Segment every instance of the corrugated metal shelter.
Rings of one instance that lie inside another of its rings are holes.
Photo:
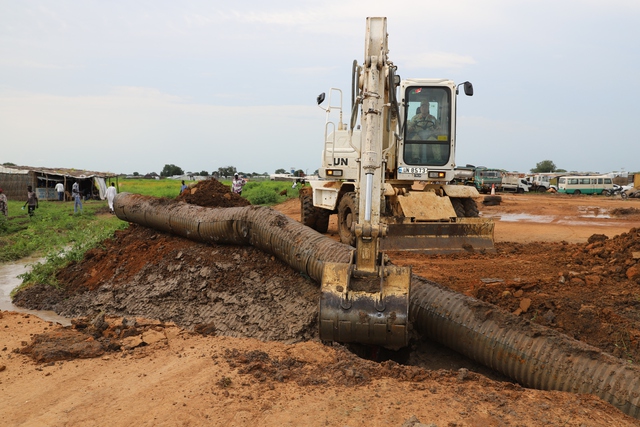
[[[74,182],[78,180],[83,198],[94,198],[105,199],[106,179],[117,178],[116,174],[73,169],[33,167],[25,166],[0,166],[0,187],[9,200],[26,200],[27,194],[27,186],[32,186],[39,200],[58,200],[58,195],[54,188],[58,182],[63,183],[67,200],[70,199],[71,188]]]

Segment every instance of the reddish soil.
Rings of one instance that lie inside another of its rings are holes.
[[[14,303],[32,308],[51,309],[76,319],[73,327],[63,328],[28,315],[2,312],[0,320],[0,388],[6,425],[208,425],[409,426],[422,424],[439,426],[505,426],[509,425],[628,426],[640,424],[593,396],[525,389],[430,342],[416,342],[403,365],[390,361],[380,363],[362,359],[338,345],[326,346],[318,341],[316,328],[317,285],[271,256],[251,247],[217,246],[193,242],[139,226],[130,226],[59,274],[60,290],[36,286],[22,293]],[[394,264],[411,265],[414,273],[590,344],[636,365],[640,360],[640,231],[640,200],[549,194],[503,196],[500,206],[480,206],[482,216],[496,218],[496,253],[468,253],[448,255],[389,254]],[[183,201],[208,206],[233,206],[234,195],[216,181],[203,181],[182,197]],[[275,208],[299,220],[299,202],[294,199]],[[333,217],[327,233],[336,239],[336,225]]]

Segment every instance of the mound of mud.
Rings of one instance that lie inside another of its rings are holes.
[[[194,242],[130,223],[129,229],[116,232],[113,238],[104,241],[102,245],[87,252],[81,262],[71,264],[57,274],[59,288],[36,285],[22,291],[14,298],[14,304],[34,309],[52,310],[66,317],[93,316],[97,311],[116,316],[136,316],[172,322],[181,327],[198,330],[207,325],[201,332],[212,332],[221,335],[293,342],[308,340],[317,336],[316,315],[319,290],[310,279],[296,272],[274,257],[252,247],[227,246]],[[247,200],[231,192],[229,187],[212,178],[199,182],[179,196],[176,200],[205,207],[234,207],[251,205]]]
[[[57,279],[63,289],[52,293],[49,286],[33,286],[16,295],[15,304],[34,309],[52,310],[66,317],[92,316],[99,311],[115,316],[138,316],[171,322],[190,330],[201,324],[214,324],[216,334],[221,335],[293,342],[308,340],[317,336],[317,321],[316,317],[319,289],[312,280],[296,272],[275,258],[253,247],[228,246],[198,243],[133,224],[128,229],[118,232],[99,247],[88,251],[81,262],[71,264],[57,275]]]
[[[238,207],[247,206],[251,204],[248,200],[230,191],[230,187],[225,185],[213,178],[208,180],[198,181],[196,185],[190,187],[177,197],[176,200],[204,207]]]
[[[611,215],[616,216],[640,215],[640,209],[634,207],[631,207],[627,208],[616,208],[611,211]]]
[[[17,351],[22,354],[28,355],[38,363],[50,363],[56,361],[98,357],[109,352],[129,351],[139,347],[166,342],[165,327],[175,327],[175,325],[166,325],[160,322],[143,319],[106,317],[102,312],[92,319],[86,318],[72,319],[72,326],[56,328],[50,331],[39,334],[33,336],[31,342]]]

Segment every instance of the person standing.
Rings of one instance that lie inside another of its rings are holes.
[[[182,184],[180,189],[180,193],[178,194],[182,194],[184,190],[188,188],[187,184],[186,186],[184,179],[182,182]]]
[[[232,182],[232,192],[241,195],[242,193],[243,188],[246,183],[246,179],[245,181],[244,179],[239,177],[238,173],[235,173]]]
[[[28,213],[31,218],[34,215],[35,209],[38,208],[38,199],[36,193],[32,190],[32,186],[28,186],[27,189],[27,201],[26,201],[24,206],[22,207],[28,206]]]
[[[72,197],[74,200],[74,213],[78,213],[78,208],[82,213],[83,209],[82,200],[80,190],[79,183],[76,179],[72,187]]]
[[[63,201],[64,199],[64,186],[62,182],[58,182],[55,187],[55,190],[58,194],[58,199],[59,201]]]
[[[1,187],[0,190],[0,212],[2,212],[6,218],[7,216],[8,218],[8,203],[6,195],[3,193],[3,189]]]
[[[106,193],[106,198],[108,202],[109,208],[110,213],[114,214],[114,206],[113,206],[115,198],[117,191],[115,187],[115,184],[112,182],[110,187],[107,188]]]

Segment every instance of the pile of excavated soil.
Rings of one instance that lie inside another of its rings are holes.
[[[250,246],[244,247],[198,243],[132,224],[129,228],[118,232],[100,246],[87,252],[81,263],[72,263],[56,276],[61,288],[35,285],[18,294],[14,300],[15,305],[54,311],[66,317],[90,316],[102,312],[117,316],[138,316],[173,322],[182,327],[192,329],[201,324],[214,325],[217,334],[290,342],[308,340],[317,336],[316,315],[319,289],[309,278],[294,271],[276,258]],[[178,198],[201,206],[245,206],[250,203],[216,180],[200,181]]]
[[[462,293],[493,304],[513,313],[587,343],[613,355],[638,363],[640,359],[640,259],[640,229],[633,228],[628,232],[609,238],[602,234],[593,234],[585,244],[570,244],[563,242],[552,242],[524,244],[510,242],[496,243],[496,254],[471,253],[444,255],[391,254],[395,264],[412,265],[415,273]]]
[[[250,205],[249,201],[241,196],[230,191],[230,187],[225,185],[214,179],[198,181],[196,185],[188,188],[179,195],[175,200],[182,201],[187,203],[205,207],[237,207]]]

